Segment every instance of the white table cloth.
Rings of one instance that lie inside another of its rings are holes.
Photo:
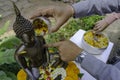
[[[111,51],[113,47],[113,44],[114,43],[110,42],[107,48],[103,53],[98,55],[98,54],[93,56],[95,56],[95,57],[106,63],[109,57]],[[70,39],[70,40],[76,44],[78,46],[82,48],[81,44],[83,33],[84,35],[85,31],[80,29],[80,30],[73,35]],[[77,65],[79,68],[81,73],[85,74],[84,75],[81,80],[97,80],[93,77],[86,71],[82,68],[81,69],[80,64],[77,64]]]

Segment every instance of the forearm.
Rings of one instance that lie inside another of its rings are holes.
[[[106,14],[105,18],[103,19],[108,25],[111,24],[116,20],[120,18],[120,13],[113,12],[109,14]]]
[[[24,68],[24,69],[28,68],[27,63],[24,57],[20,55],[16,55],[15,60],[16,58],[17,63],[22,67],[20,68]]]
[[[116,13],[117,20],[118,19],[120,19],[120,12],[118,13]]]
[[[24,54],[27,54],[25,50],[25,46],[21,44],[15,52],[14,57],[17,62],[21,67],[25,69],[26,67],[27,69],[27,62],[26,62]]]
[[[81,64],[81,67],[84,69],[94,77],[98,80],[120,80],[120,76],[119,78],[120,73],[119,69],[117,67],[110,65],[108,65],[101,61],[97,59],[93,56],[89,54],[87,55],[86,55]]]
[[[118,11],[116,12],[120,11],[119,8],[119,6],[120,0],[84,0],[82,1],[81,1],[73,5],[74,13],[75,18],[87,16],[93,15],[94,14],[103,15],[107,13],[115,12]]]

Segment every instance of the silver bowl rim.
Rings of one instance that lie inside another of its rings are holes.
[[[84,44],[87,44],[89,47],[94,48],[99,50],[103,50],[107,48],[110,42],[109,38],[108,37],[108,36],[101,32],[98,34],[100,34],[104,35],[107,39],[108,41],[108,45],[106,47],[100,48],[95,47],[89,44],[84,40],[84,36],[87,32],[92,31],[94,30],[89,30],[87,31],[83,34],[82,40],[86,43]]]

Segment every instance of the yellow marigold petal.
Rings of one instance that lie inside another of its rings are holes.
[[[79,74],[80,72],[81,71],[77,68],[75,68],[74,71],[74,73]]]
[[[78,80],[79,78],[77,74],[75,74],[72,76],[73,80]]]
[[[22,68],[18,73],[17,76],[17,80],[26,80],[27,75],[26,74]]]
[[[63,80],[75,80],[71,77],[67,77]]]
[[[78,75],[80,72],[78,68],[74,62],[69,62],[67,67],[66,70],[67,75],[65,79],[65,80],[78,80],[79,79]],[[71,79],[69,79],[69,78],[70,78]]]

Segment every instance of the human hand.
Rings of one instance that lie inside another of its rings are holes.
[[[44,46],[49,47],[54,47],[58,48],[59,52],[59,54],[62,60],[68,62],[68,61],[72,61],[76,59],[76,58],[82,51],[82,49],[77,46],[77,45],[72,42],[68,40],[64,41],[63,41],[51,44],[47,44]]]
[[[107,14],[105,17],[105,18],[97,22],[96,23],[94,28],[93,29],[94,31],[99,32],[103,31],[105,29],[117,19],[119,18],[118,14],[114,12],[110,14]]]
[[[54,23],[56,23],[54,27],[51,27],[49,32],[54,32],[58,30],[69,18],[73,16],[74,12],[73,8],[71,7],[73,6],[67,5],[61,5],[59,6],[52,6],[44,8],[42,8],[37,11],[36,12],[31,18],[31,19],[35,19],[34,18],[42,16],[47,17],[51,17],[55,18],[56,22]]]

